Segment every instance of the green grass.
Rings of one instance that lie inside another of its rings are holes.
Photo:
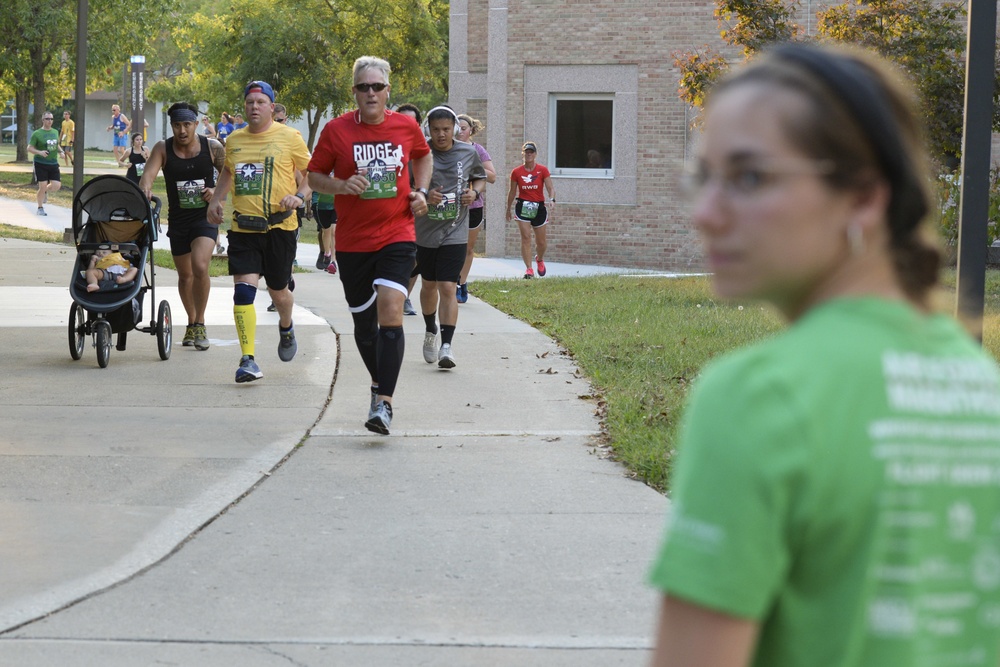
[[[0,172],[0,196],[28,201],[35,201],[36,186],[31,184],[31,174],[24,172]],[[62,244],[62,234],[55,232],[44,232],[17,227],[0,223],[0,237],[17,238]],[[49,195],[49,202],[60,206],[71,207],[73,196],[71,188],[65,187]],[[213,257],[208,271],[212,277],[224,276],[228,275],[228,263],[225,258]],[[155,266],[175,270],[177,269],[169,251],[161,250],[154,250]],[[313,223],[307,221],[303,225],[300,236],[300,242],[318,244],[317,234]],[[159,196],[166,207],[166,193],[162,175],[154,181],[153,194]],[[225,220],[231,220],[231,203],[227,200],[226,205]],[[170,223],[164,209],[161,219],[164,225]],[[224,231],[229,229],[230,223],[226,222],[219,228]],[[298,267],[295,271],[306,271]],[[160,234],[167,233],[164,228]]]
[[[59,244],[63,244],[63,234],[53,231],[43,231],[0,223],[0,238],[10,238],[48,243]]]
[[[27,172],[0,172],[0,196],[27,201],[35,201],[37,187],[31,183],[31,174]],[[70,208],[73,200],[73,194],[70,179],[64,179],[64,187],[58,191],[49,195],[49,203]],[[163,177],[159,175],[154,181],[152,191],[154,195],[158,196],[163,204],[161,220],[164,225],[169,225],[166,192]],[[300,242],[318,245],[318,240],[314,221],[305,221],[302,227],[300,235]],[[232,213],[231,196],[226,201],[224,212],[224,222],[219,228],[225,232],[231,227]],[[94,176],[86,176],[85,182],[90,180]]]
[[[680,279],[603,276],[579,279],[476,281],[472,290],[476,296],[553,337],[569,354],[592,383],[603,414],[604,434],[613,453],[634,475],[662,492],[667,488],[681,414],[691,385],[705,363],[717,355],[750,344],[779,330],[784,326],[776,313],[756,303],[728,303],[711,298],[708,278],[698,277]],[[1000,358],[1000,272],[991,269],[987,276],[984,333],[984,346],[996,358]],[[946,297],[954,302],[954,271],[945,274]]]
[[[499,309],[525,321],[555,339],[570,354],[593,385],[603,408],[606,436],[615,456],[640,478],[661,491],[666,488],[676,430],[689,387],[703,365],[714,356],[769,335],[783,326],[776,314],[758,305],[726,304],[710,297],[707,278],[680,279],[604,277],[535,280],[477,281],[472,291]]]
[[[86,149],[84,157],[84,163],[85,167],[99,168],[116,168],[116,163],[113,152],[109,151],[93,149]],[[10,163],[14,163],[16,158],[16,147],[12,144],[0,144],[0,164]],[[66,167],[62,158],[60,156],[60,163],[61,169],[65,172],[72,169],[72,166]],[[29,161],[34,158],[29,153]]]

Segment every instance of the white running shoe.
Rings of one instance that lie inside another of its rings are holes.
[[[438,357],[438,367],[444,369],[450,369],[456,366],[455,358],[450,344],[443,344],[440,349]]]
[[[437,334],[428,332],[425,332],[425,336],[423,346],[423,357],[426,363],[432,364],[438,361],[437,338]]]

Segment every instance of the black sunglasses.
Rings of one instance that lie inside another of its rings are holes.
[[[363,83],[355,84],[354,88],[360,92],[367,93],[372,90],[376,92],[380,92],[384,90],[389,84],[379,82],[377,83]]]
[[[281,123],[285,123],[287,119],[288,118],[274,118],[275,121]]]

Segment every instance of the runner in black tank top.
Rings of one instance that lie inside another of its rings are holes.
[[[216,169],[224,164],[224,148],[218,141],[197,134],[198,107],[182,102],[172,106],[168,112],[174,136],[155,145],[150,155],[139,186],[149,197],[154,179],[162,167],[167,195],[167,232],[178,273],[178,290],[188,316],[188,325],[182,344],[204,350],[210,347],[204,323],[210,287],[208,269],[218,236],[218,227],[207,221],[207,205],[214,191]]]

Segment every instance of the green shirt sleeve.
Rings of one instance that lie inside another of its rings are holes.
[[[696,390],[684,421],[665,541],[650,576],[653,585],[690,602],[737,616],[758,619],[766,613],[784,579],[791,560],[791,512],[804,465],[804,426],[796,415],[793,397],[783,382],[768,371],[766,360],[740,356],[708,368]]]

